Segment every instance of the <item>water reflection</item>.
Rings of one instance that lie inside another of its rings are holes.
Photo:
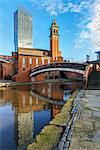
[[[41,84],[29,86],[18,86],[12,89],[0,90],[0,149],[5,150],[10,150],[25,149],[26,145],[30,142],[31,142],[34,137],[39,133],[42,128],[50,122],[54,116],[60,112],[61,108],[66,100],[70,95],[72,91],[76,89],[79,85],[75,83],[73,84],[63,84],[57,83],[59,84],[53,84],[49,83],[47,84]]]

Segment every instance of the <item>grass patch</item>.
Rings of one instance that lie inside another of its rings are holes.
[[[54,147],[59,141],[60,135],[62,132],[62,128],[60,127],[58,127],[50,125],[46,127],[45,127],[40,134],[36,136],[36,141],[35,141],[30,145],[26,148],[29,150],[40,150],[38,149],[44,150],[48,150],[53,148],[51,147]]]

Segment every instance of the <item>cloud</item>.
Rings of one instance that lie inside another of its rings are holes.
[[[57,15],[58,8],[57,1],[55,0],[51,0],[44,2],[42,6],[42,8],[46,10],[50,15]]]
[[[89,30],[91,31],[92,37],[91,39],[93,43],[95,50],[100,50],[100,0],[97,0],[92,6],[92,8],[93,12],[91,21],[88,25]]]
[[[90,40],[91,34],[88,30],[84,31],[86,30],[82,30],[79,34],[80,35],[76,35],[75,42],[75,49],[81,49],[85,47],[83,46],[87,46],[85,45],[91,42]]]
[[[87,12],[83,17],[82,19],[81,17],[81,22],[77,25],[79,29],[80,27],[80,31],[78,35],[76,35],[75,42],[75,48],[77,48],[81,49],[85,46],[90,43],[90,47],[88,48],[92,48],[92,51],[95,51],[100,50],[100,0],[95,0],[97,1],[91,1],[93,2],[89,4],[91,5],[87,5],[88,7]]]
[[[49,15],[56,15],[68,12],[72,12],[79,13],[84,9],[88,8],[90,2],[88,2],[85,0],[82,1],[78,0],[76,1],[79,2],[79,3],[72,2],[71,0],[69,1],[67,0],[66,2],[63,0],[38,0],[40,1],[33,0],[29,0],[32,2],[33,6],[37,6],[37,8],[39,8],[43,9],[48,12]]]

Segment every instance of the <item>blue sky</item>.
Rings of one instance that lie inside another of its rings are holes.
[[[59,27],[59,31],[60,37],[59,41],[60,43],[60,49],[64,58],[65,59],[69,59],[73,60],[82,61],[86,59],[86,54],[91,54],[91,59],[95,59],[96,54],[94,52],[98,50],[100,50],[100,21],[99,17],[100,13],[100,0],[0,0],[0,55],[2,54],[7,55],[11,55],[11,52],[14,51],[14,26],[13,21],[14,23],[14,18],[13,13],[17,8],[19,4],[32,12],[33,20],[33,47],[36,48],[50,49],[49,46],[50,46],[49,41],[50,30],[49,29],[54,18],[55,18]]]

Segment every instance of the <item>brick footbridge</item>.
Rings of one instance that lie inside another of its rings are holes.
[[[44,80],[48,78],[54,78],[52,79],[59,78],[67,78],[76,79],[80,78],[82,79],[85,72],[86,64],[71,62],[72,63],[68,62],[63,62],[59,63],[56,63],[44,65],[40,66],[30,70],[30,77],[31,81],[42,80]]]

